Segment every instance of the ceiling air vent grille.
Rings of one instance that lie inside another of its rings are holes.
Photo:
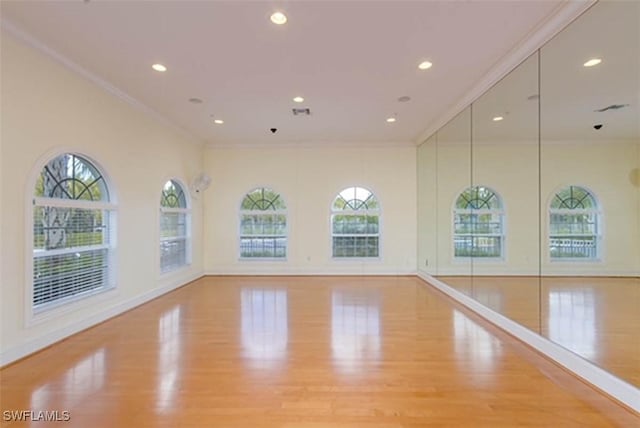
[[[310,114],[310,109],[308,108],[293,108],[292,111],[294,116],[309,116]]]

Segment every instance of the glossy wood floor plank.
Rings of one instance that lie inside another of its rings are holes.
[[[638,426],[639,416],[614,403],[514,339],[457,306],[415,277],[208,277],[198,281],[60,343],[1,371],[1,410],[68,410],[72,419],[66,423],[24,423],[3,421],[3,426],[146,427],[416,427],[453,426],[477,427],[550,426],[577,427]]]
[[[492,309],[561,345],[626,381],[640,388],[640,278],[588,277],[541,277],[489,276],[477,277],[460,276],[456,277],[438,277],[444,282],[472,297]]]

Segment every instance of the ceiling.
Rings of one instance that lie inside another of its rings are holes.
[[[469,142],[472,137],[475,144],[502,142],[518,143],[537,142],[539,132],[542,143],[553,142],[640,141],[640,2],[600,1],[542,47],[539,54],[532,55],[473,103],[473,118],[469,111],[464,111],[438,131],[438,142]],[[592,58],[601,58],[602,64],[584,68],[583,63]],[[613,105],[625,106],[600,112],[596,111]],[[497,117],[503,117],[501,121],[493,121]],[[593,129],[598,124],[603,126],[599,129]]]
[[[3,23],[17,29],[143,104],[206,143],[224,145],[363,143],[413,143],[448,109],[455,105],[490,71],[541,24],[557,13],[562,1],[296,1],[77,1],[66,2],[2,1],[1,8]],[[288,15],[287,25],[275,26],[268,18],[277,9]],[[311,109],[311,116],[293,116],[291,108],[304,107]],[[160,62],[169,68],[164,74],[152,71],[151,64]],[[426,59],[434,64],[430,70],[418,71],[417,64]],[[291,100],[298,94],[306,99],[299,105]],[[187,100],[195,97],[204,100],[198,105]],[[390,115],[398,118],[394,124],[385,122]],[[225,120],[221,126],[213,123],[214,117]],[[397,101],[402,96],[412,97],[407,103]]]

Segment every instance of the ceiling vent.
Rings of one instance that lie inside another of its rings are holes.
[[[310,109],[308,108],[293,108],[292,111],[294,116],[309,116],[310,114]]]
[[[599,109],[593,111],[597,112],[604,112],[610,110],[615,110],[627,107],[630,105],[628,104],[615,104]]]

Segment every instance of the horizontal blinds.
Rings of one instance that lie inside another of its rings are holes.
[[[47,200],[39,197],[34,208],[33,231],[33,307],[39,308],[46,304],[70,299],[82,294],[107,287],[110,283],[109,279],[110,235],[109,224],[110,210],[102,208],[89,208],[90,204],[83,204],[66,207],[60,204],[60,200]]]
[[[188,264],[188,248],[190,244],[188,228],[188,211],[182,210],[162,209],[160,223],[160,268],[163,273],[171,271]]]

